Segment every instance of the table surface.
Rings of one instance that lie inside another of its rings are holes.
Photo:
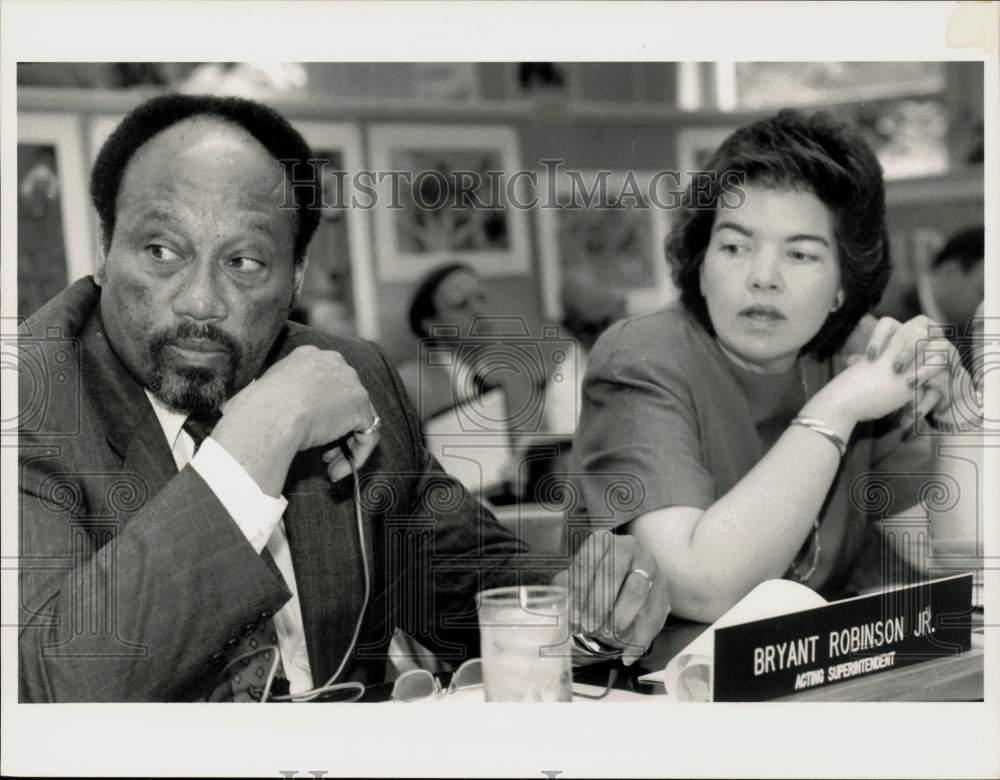
[[[888,701],[903,702],[980,701],[984,698],[983,657],[983,632],[973,630],[972,649],[964,653],[926,661],[800,692],[774,700],[785,702],[807,702],[820,701],[843,702]],[[598,662],[574,669],[574,692],[596,694],[602,693],[611,668],[617,669],[617,681],[608,694],[597,700],[576,696],[573,703],[598,703],[661,704],[670,700],[662,683],[641,682],[638,678],[651,672],[662,672],[669,660],[709,626],[703,624],[678,621],[669,623],[653,644],[647,656],[631,667],[625,668],[618,662]],[[483,703],[483,691],[479,688],[444,697],[438,701],[450,704]],[[391,693],[391,684],[370,686],[363,701],[386,701]],[[447,681],[444,674],[441,680],[446,687]]]
[[[973,629],[972,649],[966,653],[926,661],[792,694],[779,700],[786,701],[976,701],[984,698],[982,631]],[[672,658],[709,626],[703,624],[671,620],[639,664],[621,673],[616,689],[602,701],[636,701],[667,695],[663,685],[649,685],[638,682],[637,677],[650,672],[661,672]],[[526,538],[534,549],[556,552],[560,549],[563,514],[537,505],[522,505],[497,509],[497,518],[514,532]],[[960,550],[968,547],[968,542],[956,542],[950,546],[946,541],[936,540],[934,552],[922,548],[914,553],[914,564],[929,565],[946,573],[977,567],[968,557],[956,557],[955,547]],[[597,683],[601,675],[606,681],[608,663],[576,670],[575,678]],[[982,585],[980,580],[974,587],[974,603],[982,604]],[[925,543],[927,537],[916,535]]]

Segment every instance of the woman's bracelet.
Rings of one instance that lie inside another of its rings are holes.
[[[843,438],[837,433],[824,421],[817,418],[798,416],[791,420],[791,425],[799,425],[815,432],[823,436],[835,446],[841,459],[846,454],[847,446]]]

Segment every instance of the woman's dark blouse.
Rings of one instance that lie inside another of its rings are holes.
[[[808,356],[783,375],[762,375],[738,367],[722,353],[714,339],[679,305],[616,323],[600,339],[592,352],[584,382],[582,415],[575,449],[583,496],[593,524],[615,527],[656,509],[679,506],[707,509],[745,476],[776,441],[809,398],[846,366],[843,353],[821,363]],[[866,519],[905,513],[916,505],[934,463],[928,438],[910,437],[891,418],[857,425],[820,515],[821,560],[807,584],[829,596],[841,590],[864,543]],[[811,564],[811,550],[803,549],[798,567],[805,572]],[[923,513],[913,510],[914,528],[923,522]],[[743,521],[757,522],[751,511]]]

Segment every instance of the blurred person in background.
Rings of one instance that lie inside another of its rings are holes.
[[[878,518],[852,492],[867,481],[887,485],[893,499],[885,514],[900,513],[918,503],[928,475],[940,475],[959,488],[951,506],[930,506],[931,535],[976,536],[982,398],[976,398],[956,350],[946,338],[928,338],[934,323],[923,315],[906,322],[869,316],[889,280],[889,263],[882,173],[878,160],[858,133],[824,115],[786,111],[735,131],[719,148],[705,169],[716,172],[709,208],[682,208],[667,245],[681,302],[660,312],[617,322],[597,341],[585,377],[580,430],[574,448],[584,473],[580,483],[587,507],[601,507],[618,474],[634,475],[642,484],[640,499],[627,509],[615,508],[607,525],[636,535],[654,554],[671,587],[674,615],[712,623],[762,581],[786,576],[831,597],[843,592],[863,544],[866,524]],[[963,458],[938,457],[939,443],[963,446]],[[923,416],[938,435],[930,435],[914,421]]]
[[[565,475],[572,471],[572,447],[577,431],[582,401],[582,387],[590,352],[598,338],[610,325],[626,315],[627,301],[619,291],[603,288],[588,273],[576,272],[564,281],[561,295],[564,314],[562,324],[565,334],[572,339],[576,353],[556,364],[544,386],[536,389],[544,394],[541,423],[537,434],[528,433],[519,440],[517,453],[512,460],[511,480],[517,492],[529,502],[539,500],[539,494],[552,489],[547,480],[554,475]]]
[[[952,339],[958,348],[965,368],[973,375],[979,374],[971,360],[974,353],[969,328],[977,309],[984,300],[984,227],[980,225],[967,228],[953,235],[935,256],[928,271],[919,276],[917,288],[921,310],[930,318],[938,323],[952,327]]]
[[[432,362],[426,359],[424,349],[434,344],[434,334],[443,329],[457,339],[469,335],[476,318],[485,314],[488,301],[487,289],[472,267],[457,260],[439,266],[426,273],[415,289],[408,314],[411,331],[418,340],[418,357],[401,364],[398,368],[405,389],[420,422],[424,422],[485,391],[485,384],[479,379],[469,375],[468,367],[457,353],[446,349],[455,359],[451,362]],[[394,638],[390,653],[394,663],[400,671],[418,667],[437,672],[441,668],[433,653],[408,634],[400,632]]]
[[[485,392],[489,387],[486,378],[477,373],[474,366],[464,360],[459,352],[449,349],[455,340],[470,337],[476,319],[486,314],[489,301],[487,288],[478,273],[466,263],[454,261],[431,270],[418,283],[411,302],[408,319],[412,333],[421,343],[417,358],[399,365],[400,376],[421,421],[427,420],[461,403]],[[428,361],[425,350],[441,340],[442,332],[448,341],[441,351],[451,355],[451,361]]]

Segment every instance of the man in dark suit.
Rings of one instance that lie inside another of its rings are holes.
[[[281,116],[259,104],[233,99],[167,95],[145,103],[126,117],[102,149],[92,173],[91,194],[101,222],[103,251],[97,275],[76,282],[27,320],[19,331],[20,697],[22,701],[178,701],[261,698],[264,679],[259,656],[277,650],[266,677],[295,695],[331,681],[379,682],[393,628],[400,627],[455,661],[477,651],[474,593],[484,588],[519,583],[567,581],[574,596],[574,623],[638,656],[664,623],[668,609],[666,587],[651,558],[626,536],[608,545],[593,537],[571,562],[533,557],[427,455],[399,377],[376,344],[333,337],[286,321],[302,279],[306,249],[319,217],[307,144]]]

